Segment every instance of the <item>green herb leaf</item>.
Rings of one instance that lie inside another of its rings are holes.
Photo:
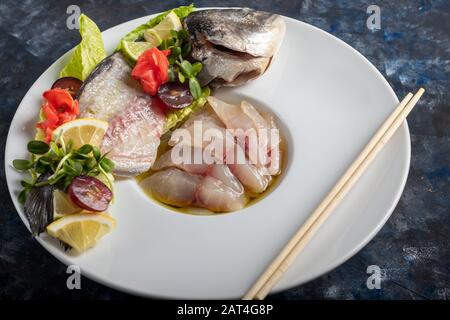
[[[88,160],[87,158],[84,164],[84,170],[87,172],[89,172],[93,170],[97,165],[97,161],[93,158],[89,158]]]
[[[188,40],[189,35],[187,31],[188,30],[183,29],[179,31],[178,31],[177,35],[178,39],[182,40],[180,41],[184,41]]]
[[[77,150],[77,153],[81,154],[85,154],[86,155],[90,153],[93,149],[93,146],[89,144],[86,144],[82,146]]]
[[[23,186],[26,190],[28,187],[28,189],[32,188],[34,184],[25,180],[22,180],[21,182],[22,188]]]
[[[176,60],[176,57],[171,55],[171,56],[168,57],[169,65],[171,65],[175,64]]]
[[[104,158],[100,161],[100,165],[106,172],[110,172],[112,171],[114,167],[114,163],[110,160],[108,158]]]
[[[176,75],[173,67],[171,65],[168,69],[168,73],[169,79],[170,82],[174,82],[176,79]]]
[[[93,147],[92,153],[93,153],[94,158],[98,161],[100,160],[101,156],[100,149],[99,151],[98,147]]]
[[[82,174],[83,170],[83,165],[79,162],[74,162],[73,166],[71,167],[74,169],[76,176],[78,176]]]
[[[71,176],[66,176],[64,179],[63,189],[66,190],[69,186],[71,183],[73,179],[73,177]]]
[[[202,68],[202,63],[198,62],[195,62],[192,66],[192,71],[193,75],[192,75],[193,77],[197,76],[197,74],[201,72]]]
[[[39,158],[38,161],[45,165],[50,165],[52,161],[51,157],[49,156],[43,156]]]
[[[60,157],[64,155],[64,154],[63,150],[60,150],[60,149],[56,143],[52,141],[50,143],[50,149],[55,155]]]
[[[187,57],[190,53],[192,49],[192,48],[190,44],[191,43],[187,43],[182,46],[182,50],[181,54],[183,57]]]
[[[185,81],[185,76],[180,72],[178,72],[178,78],[180,82],[180,83],[184,83]]]
[[[19,193],[18,197],[18,201],[23,204],[24,202],[25,204],[26,197],[28,193],[28,189],[24,189]]]
[[[180,55],[182,51],[180,47],[175,47],[171,48],[171,55],[175,56],[179,56]]]
[[[195,100],[200,98],[202,94],[202,90],[200,85],[198,81],[195,77],[191,77],[190,79],[189,77],[189,85],[190,91]]]
[[[31,167],[32,163],[30,161],[22,159],[17,159],[13,160],[13,165],[15,169],[20,170],[27,170]]]
[[[48,169],[47,171],[48,166],[44,164],[39,161],[38,160],[35,164],[35,169],[36,173],[41,174],[42,174],[48,171]]]
[[[57,175],[50,179],[46,181],[43,182],[51,185],[53,185],[57,183],[57,182],[66,176],[67,175],[63,172],[58,173]],[[45,185],[44,183],[43,185]]]
[[[63,165],[62,169],[64,173],[68,174],[72,174],[76,173],[74,169],[69,163],[69,162],[66,161]]]
[[[33,154],[44,154],[48,152],[50,148],[48,144],[42,141],[37,140],[33,140],[28,143],[27,146],[28,151]]]
[[[180,63],[178,63],[184,76],[189,78],[190,77],[192,76],[192,66],[190,62],[186,60],[184,60]]]

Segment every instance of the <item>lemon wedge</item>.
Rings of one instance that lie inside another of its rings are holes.
[[[179,31],[183,29],[183,28],[180,20],[176,13],[172,11],[157,25],[153,28],[149,29],[144,32],[144,37],[146,41],[150,43],[154,46],[158,46],[164,40],[170,38],[170,30]]]
[[[116,222],[112,217],[105,214],[95,213],[78,213],[76,214],[67,215],[53,222],[46,228],[49,235],[67,244],[79,253],[80,253],[93,246],[106,234],[116,227]]]
[[[72,202],[69,195],[66,193],[60,190],[55,190],[53,193],[54,218],[54,219],[58,219],[66,215],[82,212],[82,209]]]
[[[94,146],[99,146],[108,127],[108,122],[101,120],[89,118],[82,118],[67,122],[63,124],[54,130],[53,135],[53,140],[55,140],[60,134],[66,144],[71,140],[73,141],[73,147],[78,148],[85,144],[90,144]]]

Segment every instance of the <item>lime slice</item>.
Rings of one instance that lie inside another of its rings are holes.
[[[137,61],[138,57],[145,51],[155,46],[151,43],[147,42],[134,42],[122,41],[121,43],[121,47],[122,53],[133,61]]]
[[[153,46],[159,46],[162,42],[163,39],[162,39],[158,33],[158,32],[153,29],[149,29],[145,31],[144,36],[144,37],[147,42],[145,43],[148,43],[152,45]]]
[[[157,25],[153,28],[149,29],[144,32],[144,37],[146,41],[151,43],[155,46],[158,46],[161,42],[163,40],[169,39],[171,35],[170,30],[179,31],[183,29],[181,22],[176,13],[172,11]]]

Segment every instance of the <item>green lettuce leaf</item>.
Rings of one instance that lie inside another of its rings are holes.
[[[100,31],[95,23],[85,15],[81,14],[79,18],[79,23],[80,27],[79,31],[82,38],[81,42],[76,47],[67,65],[62,70],[60,73],[60,77],[74,77],[84,81],[98,63],[106,57],[106,53]]]
[[[190,6],[181,6],[177,8],[164,12],[153,18],[146,23],[139,26],[124,36],[121,40],[130,41],[130,42],[135,41],[143,37],[144,31],[150,28],[152,28],[159,24],[171,11],[174,11],[177,16],[181,19],[183,19],[189,15],[195,8],[193,4],[188,5]],[[116,51],[120,50],[121,46],[120,42],[118,48],[117,46]]]
[[[203,89],[203,93],[201,97],[193,102],[192,104],[185,108],[174,111],[170,113],[166,116],[166,122],[164,127],[163,134],[174,128],[178,125],[191,114],[204,106],[207,100],[206,99],[210,94],[210,90],[208,86]]]

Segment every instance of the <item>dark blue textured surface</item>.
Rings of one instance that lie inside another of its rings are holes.
[[[361,251],[351,259],[333,271],[305,285],[271,296],[278,299],[450,299],[450,115],[449,96],[450,46],[449,42],[450,20],[450,4],[448,0],[423,1],[217,1],[195,1],[196,6],[250,6],[257,9],[271,11],[302,20],[331,33],[353,46],[370,60],[386,77],[400,98],[422,85],[427,89],[426,95],[409,118],[412,143],[411,169],[404,193],[392,216],[377,236]],[[3,152],[8,128],[17,106],[28,89],[46,68],[79,41],[78,31],[65,28],[67,6],[75,3],[104,30],[125,21],[187,3],[187,1],[26,1],[2,0],[0,4],[0,32],[2,39],[0,43],[0,148]],[[82,278],[82,290],[66,290],[66,268],[32,239],[16,213],[7,191],[2,153],[0,160],[0,298],[30,299],[43,298],[127,299],[132,297]],[[366,267],[373,264],[379,265],[382,270],[381,290],[369,290],[366,286]],[[369,31],[366,26],[366,9],[371,3],[381,7],[381,30]]]

